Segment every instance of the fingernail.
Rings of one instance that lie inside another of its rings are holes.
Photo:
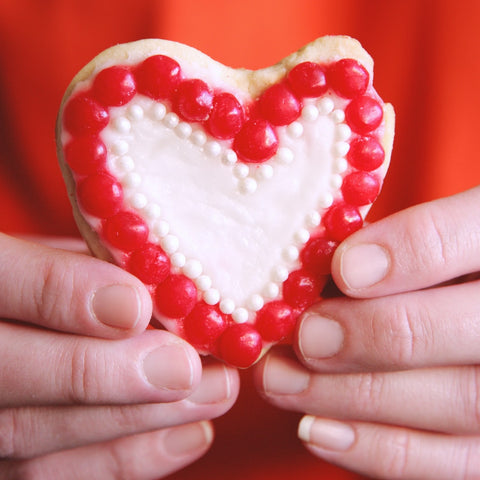
[[[275,356],[274,354],[268,356],[264,367],[263,376],[263,386],[265,393],[276,395],[286,395],[299,394],[305,391],[308,387],[310,380],[310,375],[296,362],[288,358]]]
[[[97,320],[104,324],[112,327],[126,329],[133,328],[139,320],[141,308],[139,297],[136,290],[132,287],[127,285],[112,285],[99,288],[93,295],[91,301],[91,307],[93,314]]]
[[[352,446],[355,440],[355,432],[349,425],[335,420],[325,419],[320,419],[310,415],[303,417],[299,424],[298,431],[298,437],[305,442],[321,448],[337,451],[346,451]]]
[[[186,349],[182,346],[178,344],[170,344],[159,347],[147,354],[143,362],[143,368],[146,378],[150,384],[159,389],[164,390],[187,390],[192,387],[194,374],[193,367],[190,357]]]
[[[189,424],[171,429],[167,432],[164,440],[165,442],[165,449],[168,454],[175,456],[182,456],[194,453],[204,449],[210,445],[213,439],[213,431],[209,422],[200,422],[199,423]]]
[[[301,322],[299,330],[299,349],[304,358],[309,359],[319,359],[332,357],[340,351],[344,341],[344,337],[343,330],[339,323],[335,321],[316,314],[306,314]]]
[[[188,398],[188,400],[196,404],[212,404],[221,402],[227,400],[231,395],[231,383],[227,368],[223,364],[213,365],[204,368],[202,372],[202,379],[197,389]]]
[[[346,285],[353,289],[361,289],[370,287],[384,279],[388,271],[390,264],[390,259],[386,250],[381,246],[374,244],[363,244],[354,246],[345,250],[342,255],[341,260],[341,274]]]

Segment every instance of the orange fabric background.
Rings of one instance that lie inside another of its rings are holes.
[[[56,161],[54,131],[56,113],[64,91],[74,74],[97,53],[114,44],[149,37],[161,37],[192,45],[220,61],[238,67],[257,68],[271,64],[317,37],[327,34],[346,34],[358,38],[375,59],[375,86],[381,96],[394,105],[398,117],[392,165],[383,192],[372,211],[374,219],[416,203],[455,193],[478,184],[480,169],[477,151],[480,73],[479,38],[480,1],[404,0],[393,2],[382,0],[170,0],[3,0],[0,7],[0,229],[9,232],[77,234]],[[210,478],[249,479],[287,478],[318,479],[358,478],[313,458],[302,449],[294,435],[299,415],[275,410],[261,402],[249,388],[245,388],[235,409],[217,422],[217,440],[211,453],[195,465],[175,475],[176,479]]]

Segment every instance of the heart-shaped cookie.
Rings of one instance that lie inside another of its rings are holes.
[[[255,71],[227,68],[188,46],[161,40],[147,40],[116,46],[100,54],[75,77],[63,100],[57,128],[58,154],[79,227],[94,253],[129,270],[146,284],[153,297],[155,319],[169,330],[187,339],[202,353],[211,354],[241,368],[253,364],[272,344],[290,339],[298,314],[320,299],[329,271],[330,259],[338,243],[361,226],[366,213],[379,192],[389,163],[393,138],[393,109],[379,98],[372,85],[372,60],[356,41],[347,37],[324,37],[313,42],[273,67]]]

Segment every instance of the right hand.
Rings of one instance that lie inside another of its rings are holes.
[[[164,476],[189,464],[206,452],[213,438],[212,426],[207,420],[225,413],[235,401],[239,387],[238,372],[213,360],[203,365],[195,350],[183,340],[166,331],[146,329],[152,313],[151,297],[143,284],[130,274],[115,266],[86,255],[40,245],[0,234],[0,355],[0,475],[2,479],[34,478],[38,480],[57,478],[64,480],[89,478],[147,480]]]

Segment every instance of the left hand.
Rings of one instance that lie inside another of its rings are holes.
[[[295,347],[296,355],[280,350],[270,352],[256,368],[255,375],[259,390],[268,401],[279,407],[306,413],[299,426],[299,436],[313,454],[343,467],[375,478],[441,480],[480,479],[480,282],[469,274],[480,271],[480,186],[459,195],[414,207],[372,224],[357,232],[340,245],[333,259],[332,273],[337,284],[348,297],[325,300],[303,315],[299,323]]]

